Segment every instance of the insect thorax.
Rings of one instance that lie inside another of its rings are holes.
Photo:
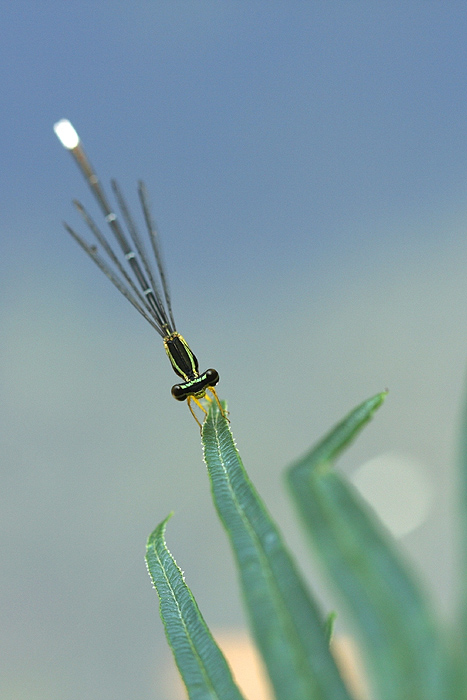
[[[179,333],[174,332],[164,338],[164,346],[173,368],[176,374],[187,382],[195,379],[199,376],[198,365],[198,360],[183,337]]]

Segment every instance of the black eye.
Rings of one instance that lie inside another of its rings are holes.
[[[171,390],[172,395],[176,400],[181,401],[185,400],[187,397],[185,388],[181,385],[174,385]]]
[[[208,383],[209,386],[215,386],[219,381],[219,376],[218,372],[214,369],[208,369],[205,374],[207,380],[209,380]]]

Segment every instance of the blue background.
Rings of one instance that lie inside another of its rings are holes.
[[[243,615],[229,548],[212,508],[197,427],[187,410],[169,396],[174,379],[159,338],[62,231],[62,218],[85,233],[70,202],[76,196],[93,207],[85,183],[52,132],[53,123],[64,116],[72,121],[103,180],[116,176],[136,207],[136,179],[145,179],[162,236],[177,325],[198,356],[203,369],[216,366],[222,376],[218,394],[229,401],[233,429],[246,466],[313,583],[317,577],[281,483],[281,471],[357,403],[388,386],[391,392],[384,408],[342,462],[344,472],[384,450],[402,450],[424,463],[436,496],[429,520],[402,541],[444,616],[452,614],[455,444],[467,352],[467,48],[467,9],[462,2],[295,2],[51,2],[3,2],[0,83],[1,204],[0,307],[0,437],[1,441],[0,696],[6,700],[157,700],[167,697],[161,679],[170,660],[143,558],[146,535],[173,509],[167,537],[206,618],[215,629],[243,626]]]

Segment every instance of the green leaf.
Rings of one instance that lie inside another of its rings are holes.
[[[363,403],[352,412],[309,453],[290,468],[287,478],[292,494],[308,533],[332,580],[348,606],[365,647],[378,699],[383,700],[446,700],[445,652],[440,641],[433,614],[389,537],[354,491],[331,467],[334,460],[370,419],[385,397],[384,392]]]
[[[333,637],[335,621],[337,617],[337,613],[335,611],[331,611],[327,616],[324,622],[323,629],[325,637],[329,645],[331,642]]]
[[[205,459],[211,481],[214,502],[231,542],[239,568],[243,593],[255,638],[266,665],[278,700],[350,700],[330,652],[322,618],[315,603],[311,598],[282,540],[280,533],[255,490],[245,471],[233,440],[229,425],[213,401],[202,430]]]
[[[167,548],[164,537],[166,524],[171,516],[169,515],[154,531],[149,537],[147,545],[146,560],[149,573],[160,600],[160,611],[169,644],[191,700],[242,700],[243,697],[234,682],[229,668],[222,653],[213,638],[203,618],[195,600],[185,581],[181,571]]]
[[[460,580],[459,591],[460,601],[454,638],[453,659],[455,665],[453,672],[455,687],[453,691],[456,698],[463,700],[467,698],[467,667],[466,663],[467,653],[467,400],[464,407],[462,419],[459,461],[459,509],[460,535],[459,539],[460,549]]]

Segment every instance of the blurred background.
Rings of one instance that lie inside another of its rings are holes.
[[[16,2],[1,5],[0,132],[1,155],[0,354],[0,696],[5,700],[161,700],[174,696],[165,681],[173,666],[144,562],[145,537],[173,509],[167,540],[210,626],[225,633],[243,632],[244,618],[229,546],[212,507],[197,427],[186,407],[171,399],[170,389],[175,380],[159,337],[108,282],[63,230],[62,219],[87,235],[70,202],[76,196],[98,215],[83,179],[51,128],[62,117],[72,120],[103,182],[117,176],[135,210],[137,178],[146,180],[163,241],[177,325],[198,356],[202,369],[215,366],[221,375],[218,394],[229,402],[232,428],[247,469],[325,607],[337,605],[341,632],[351,632],[303,538],[282,483],[283,470],[359,402],[388,387],[390,392],[384,407],[339,464],[392,530],[443,618],[449,621],[455,608],[456,451],[467,354],[467,10],[463,2],[321,3],[199,2]]]

